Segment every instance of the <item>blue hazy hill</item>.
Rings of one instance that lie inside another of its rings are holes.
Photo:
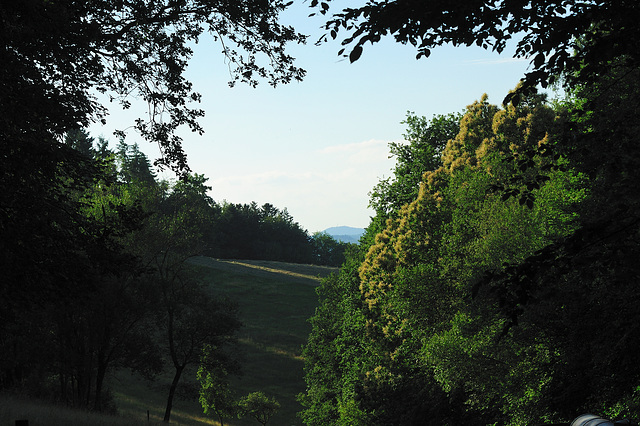
[[[321,232],[326,233],[331,236],[335,239],[342,242],[351,243],[358,243],[359,239],[365,231],[363,228],[358,228],[346,226],[340,226],[328,228]]]

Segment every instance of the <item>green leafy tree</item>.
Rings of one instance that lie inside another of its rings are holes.
[[[380,217],[385,217],[391,214],[397,214],[402,206],[411,202],[417,197],[422,176],[426,172],[436,170],[442,163],[441,157],[448,140],[453,139],[458,133],[461,114],[436,115],[430,121],[425,117],[420,117],[409,111],[406,118],[402,123],[407,126],[406,132],[403,136],[408,143],[390,143],[391,156],[396,158],[396,163],[392,178],[381,180],[370,193],[370,205]]]
[[[207,183],[208,178],[198,173],[188,175],[169,186],[158,207],[159,215],[166,217],[179,217],[182,224],[183,231],[190,234],[189,240],[184,240],[183,249],[187,250],[188,256],[193,255],[211,253],[220,238],[216,234],[215,222],[220,216],[221,208],[208,194],[211,188]]]
[[[186,281],[183,276],[180,282],[162,283],[162,299],[161,326],[169,348],[169,357],[175,370],[173,379],[170,386],[164,418],[164,422],[169,422],[175,394],[182,374],[187,366],[198,362],[204,351],[208,351],[208,356],[213,356],[212,347],[219,352],[232,341],[234,334],[241,324],[238,319],[237,309],[234,304],[224,301],[216,300],[201,289]]]
[[[403,402],[413,405],[412,395],[430,395],[418,419],[445,424],[472,424],[456,416],[474,413],[487,417],[470,417],[478,423],[529,424],[572,419],[576,413],[597,408],[617,415],[631,412],[638,381],[634,351],[638,335],[633,323],[637,269],[637,200],[637,131],[632,111],[637,111],[638,27],[632,24],[640,11],[636,3],[551,1],[528,4],[509,2],[416,5],[403,0],[347,8],[331,17],[325,28],[333,39],[343,33],[352,63],[361,56],[365,42],[377,43],[385,34],[417,47],[419,58],[441,44],[476,45],[502,52],[508,40],[519,32],[515,55],[533,60],[521,86],[506,97],[504,110],[481,101],[471,106],[460,123],[460,132],[446,147],[441,168],[426,175],[417,199],[401,210],[396,220],[375,223],[380,232],[360,270],[361,290],[366,302],[363,312],[369,326],[364,352],[379,365],[369,370],[367,386],[338,415],[336,423],[347,418],[367,424],[402,422],[394,411]],[[551,111],[533,89],[539,82],[544,87],[561,79],[574,98]],[[416,376],[425,371],[424,388],[402,388],[403,378]],[[435,383],[447,395],[448,405],[441,406],[426,388]],[[313,2],[326,14],[330,3]],[[367,417],[354,415],[353,406]],[[371,388],[372,404],[366,402]]]
[[[372,363],[363,344],[366,340],[366,319],[363,312],[363,301],[359,288],[360,282],[358,269],[368,248],[362,245],[352,245],[347,249],[345,262],[338,273],[325,278],[317,290],[319,297],[319,306],[311,319],[312,329],[304,348],[306,392],[298,396],[305,409],[299,414],[306,425],[324,425],[339,424],[346,415],[350,420],[343,423],[366,424],[367,415],[354,397],[362,386],[362,381],[365,373]]]
[[[128,242],[129,249],[139,257],[149,272],[149,278],[154,285],[157,293],[154,312],[158,339],[168,350],[167,357],[173,370],[173,378],[169,387],[164,421],[169,423],[175,396],[183,374],[188,367],[196,365],[204,355],[211,361],[217,354],[221,363],[226,357],[223,351],[234,341],[234,334],[240,326],[237,308],[231,301],[216,298],[198,281],[187,260],[203,251],[205,246],[203,231],[208,229],[207,221],[212,207],[212,201],[207,194],[206,177],[197,174],[188,176],[172,187],[163,185],[150,186],[136,179],[124,186],[137,188],[141,204],[152,213],[147,218],[143,227]],[[233,362],[226,362],[225,368],[231,369]]]
[[[313,263],[320,265],[339,266],[344,262],[345,258],[344,254],[349,244],[340,242],[326,233],[322,232],[316,232],[311,237],[311,242],[313,249]]]
[[[636,263],[629,260],[639,251],[634,239],[638,231],[636,213],[638,191],[632,183],[637,172],[638,150],[636,121],[630,120],[638,106],[637,70],[613,64],[613,69],[596,83],[576,87],[574,103],[568,107],[572,113],[562,151],[577,169],[590,178],[590,191],[578,210],[580,216],[579,225],[575,231],[556,240],[521,262],[515,262],[501,272],[489,275],[480,284],[480,296],[492,301],[496,298],[502,300],[500,313],[508,325],[515,328],[531,324],[557,337],[557,348],[563,348],[563,368],[557,371],[556,380],[562,385],[553,394],[559,406],[601,407],[612,412],[612,416],[633,414],[633,399],[639,379],[632,347],[636,344],[637,335],[634,326],[605,318],[633,318],[637,277]],[[548,289],[548,282],[560,283],[551,294]],[[551,312],[554,316],[538,317],[535,312]],[[554,321],[548,320],[560,316]]]
[[[553,351],[554,336],[537,327],[524,327],[515,334],[502,335],[504,323],[499,317],[498,302],[484,303],[473,300],[474,284],[488,271],[504,268],[503,263],[520,261],[549,242],[574,230],[576,216],[567,211],[584,198],[583,178],[577,172],[546,167],[552,160],[542,156],[535,157],[530,174],[543,173],[547,176],[534,190],[541,203],[530,206],[513,197],[506,201],[501,193],[493,189],[499,182],[509,181],[518,170],[511,158],[560,139],[564,119],[544,103],[544,97],[531,95],[525,102],[502,109],[488,103],[486,97],[469,106],[461,120],[458,134],[447,142],[440,167],[425,173],[416,199],[399,210],[396,218],[373,222],[369,231],[377,236],[369,241],[362,258],[351,263],[352,289],[335,292],[330,300],[321,302],[305,354],[308,392],[301,398],[306,408],[302,415],[307,424],[482,424],[496,422],[523,424],[554,418],[557,413],[545,391],[553,388],[548,372],[558,359]],[[361,333],[347,351],[338,347],[352,332],[340,325],[359,317]],[[348,310],[335,309],[353,298],[354,286],[360,294]]]
[[[199,400],[205,414],[213,414],[218,417],[219,423],[223,426],[225,417],[236,417],[239,413],[240,407],[231,390],[228,377],[230,373],[229,367],[220,362],[220,356],[214,356],[214,351],[210,346],[206,346],[201,357],[200,365],[196,376],[200,385],[199,394]]]
[[[252,417],[261,424],[265,426],[274,414],[276,414],[280,407],[280,403],[274,398],[269,398],[262,392],[252,392],[240,400],[240,405],[244,414]]]
[[[386,355],[378,368],[380,385],[394,389],[394,377],[417,374],[406,367],[419,364],[434,372],[430,379],[460,402],[467,400],[468,409],[451,407],[439,413],[429,409],[421,414],[453,421],[452,412],[483,413],[512,424],[529,424],[557,414],[548,404],[549,376],[544,374],[557,359],[544,355],[553,352],[553,339],[539,329],[523,327],[516,336],[502,336],[503,329],[491,303],[469,303],[474,283],[487,271],[500,270],[504,263],[518,262],[559,236],[565,235],[575,228],[574,216],[562,212],[584,196],[578,178],[568,171],[554,173],[536,190],[541,202],[531,208],[515,199],[505,202],[499,194],[490,192],[493,182],[510,179],[516,169],[506,158],[560,139],[562,119],[537,96],[519,106],[510,105],[503,110],[489,104],[485,98],[469,106],[461,121],[459,134],[446,145],[441,168],[426,175],[419,197],[402,211],[398,220],[390,222],[371,249],[361,268],[362,290],[366,300],[376,351]],[[549,160],[539,157],[535,167],[541,169]],[[387,409],[396,417],[393,404]],[[523,348],[529,348],[528,356],[523,356]],[[418,388],[412,393],[427,392]]]

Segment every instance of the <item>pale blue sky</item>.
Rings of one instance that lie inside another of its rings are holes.
[[[368,193],[381,178],[390,176],[393,163],[388,157],[388,142],[401,141],[405,128],[400,123],[408,110],[424,116],[459,111],[486,92],[491,102],[498,104],[526,71],[529,62],[511,59],[512,50],[499,55],[476,48],[457,48],[446,46],[434,50],[430,58],[415,60],[415,50],[388,40],[366,48],[363,55],[354,65],[336,55],[341,46],[338,41],[315,47],[314,42],[321,33],[322,18],[308,18],[309,10],[304,4],[284,16],[285,22],[292,24],[301,32],[312,35],[307,46],[291,46],[290,52],[307,71],[305,81],[273,88],[264,83],[255,89],[239,84],[232,88],[227,86],[230,76],[219,45],[204,41],[198,44],[187,74],[202,97],[201,107],[207,114],[201,122],[205,130],[203,137],[186,132],[182,134],[189,163],[194,172],[207,175],[214,200],[238,203],[270,203],[281,209],[285,207],[301,226],[311,232],[341,225],[366,227],[373,212],[368,209]],[[129,126],[138,115],[135,108],[127,111],[112,110],[106,127],[93,126],[90,131],[93,136],[103,135],[113,141],[112,130]],[[137,142],[152,160],[158,156],[157,147],[141,142],[137,135],[129,133],[127,143]]]

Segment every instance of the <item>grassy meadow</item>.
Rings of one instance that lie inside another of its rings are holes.
[[[232,380],[232,386],[239,397],[255,391],[262,391],[269,396],[275,397],[281,404],[281,410],[269,423],[276,426],[302,424],[295,415],[301,408],[296,399],[296,395],[304,390],[301,347],[306,341],[310,328],[308,319],[314,312],[317,302],[315,290],[322,277],[336,271],[336,268],[265,261],[226,261],[197,256],[191,260],[198,269],[202,279],[209,284],[212,292],[228,296],[239,304],[241,320],[245,324],[239,333],[239,347],[243,362],[243,375]],[[119,412],[127,417],[140,419],[146,423],[148,409],[151,422],[161,423],[164,411],[171,374],[160,377],[156,382],[149,383],[126,372],[120,372],[111,380],[111,386]],[[216,419],[203,416],[195,388],[186,397],[175,399],[170,423],[183,425],[218,424]],[[225,426],[258,425],[255,420],[247,417],[240,419],[225,419]],[[195,368],[183,374],[182,385],[188,384],[195,385]]]

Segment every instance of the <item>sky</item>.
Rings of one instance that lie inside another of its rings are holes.
[[[321,34],[322,16],[308,18],[310,11],[306,4],[295,4],[282,18],[283,22],[310,36],[307,45],[291,45],[289,52],[308,73],[303,82],[295,82],[273,88],[263,81],[256,89],[239,83],[232,89],[227,85],[231,78],[219,45],[205,39],[198,43],[187,70],[187,77],[202,96],[200,107],[207,113],[200,121],[205,131],[203,136],[185,131],[180,133],[191,170],[207,177],[211,197],[218,202],[272,204],[280,209],[286,208],[299,225],[311,233],[335,226],[366,227],[374,213],[368,206],[370,192],[380,179],[391,177],[394,159],[389,157],[389,142],[402,142],[405,129],[402,123],[408,111],[430,118],[435,114],[459,112],[487,92],[491,103],[499,104],[527,70],[529,61],[512,59],[513,47],[501,55],[478,48],[444,46],[433,50],[430,58],[417,60],[415,49],[384,39],[376,45],[366,45],[362,57],[353,64],[336,54],[340,48],[339,40],[318,46],[314,43]],[[113,105],[105,127],[97,124],[88,129],[92,136],[104,136],[115,145],[113,130],[129,128],[136,118],[144,113],[144,105],[134,103],[134,107],[124,112]],[[144,142],[130,130],[126,140],[128,144],[137,143],[152,161],[160,155],[156,145]]]

